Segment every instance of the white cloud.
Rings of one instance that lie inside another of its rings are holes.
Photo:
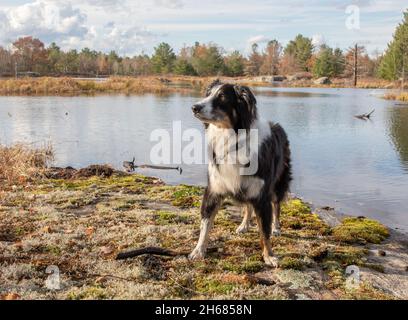
[[[253,44],[258,43],[256,44],[265,43],[269,41],[269,38],[263,35],[256,35],[258,36],[254,36],[248,39],[247,41],[249,44]]]
[[[149,46],[156,37],[157,36],[145,28],[140,26],[122,27],[117,26],[112,22],[104,26],[102,30],[97,31],[93,29],[92,36],[90,40],[94,49],[103,51],[106,50],[114,50],[123,55],[133,55],[140,52],[145,46]]]
[[[70,3],[64,1],[38,0],[37,1],[12,8],[6,11],[0,11],[0,15],[2,23],[2,27],[0,30],[0,39],[5,40],[14,40],[16,37],[30,35],[41,38],[46,41],[60,40],[64,37],[84,37],[87,33],[89,29],[85,26],[86,16],[80,10],[74,9]]]
[[[63,49],[79,49],[86,46],[96,50],[105,51],[115,50],[121,54],[127,54],[131,55],[142,51],[144,46],[150,43],[156,36],[144,27],[135,23],[131,24],[127,22],[122,25],[117,24],[113,21],[102,25],[98,24],[91,24],[88,20],[88,16],[82,11],[80,7],[73,7],[73,2],[53,0],[35,0],[34,2],[14,7],[4,10],[0,10],[0,44],[6,45],[19,37],[28,35],[36,37],[48,44],[54,41],[61,45]],[[114,6],[121,1],[105,0],[85,0],[89,4],[101,6]]]
[[[326,43],[326,41],[323,35],[319,34],[316,34],[312,36],[312,43],[315,48],[317,48],[321,46]]]

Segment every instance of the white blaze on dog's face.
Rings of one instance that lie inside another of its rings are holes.
[[[192,108],[194,115],[205,124],[212,124],[218,127],[223,128],[243,129],[248,128],[250,123],[256,118],[256,100],[249,88],[236,86],[231,84],[222,84],[218,82],[214,82],[207,91],[207,97],[195,104]]]

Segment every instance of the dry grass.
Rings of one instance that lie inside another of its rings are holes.
[[[393,100],[405,102],[408,102],[408,92],[403,92],[399,93],[394,92],[390,93],[386,93],[388,94],[384,95],[384,99],[389,100]]]
[[[47,166],[53,159],[53,151],[51,145],[46,145],[41,148],[34,149],[30,146],[25,144],[17,144],[12,146],[8,146],[0,145],[0,185],[14,185],[16,184],[21,185],[32,179],[37,178],[43,174]]]
[[[55,78],[46,77],[42,78],[28,78],[18,79],[0,80],[0,95],[74,95],[87,94],[110,93],[136,94],[147,93],[162,94],[176,92],[190,92],[202,83],[202,80],[189,77],[183,77],[171,78],[171,82],[162,81],[158,78],[154,77],[140,77],[136,78],[126,77],[113,77],[103,81],[85,80],[70,78]],[[184,86],[178,86],[177,83],[184,83]]]

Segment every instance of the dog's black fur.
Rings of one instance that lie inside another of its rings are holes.
[[[258,171],[251,177],[232,178],[226,175],[222,168],[216,163],[217,157],[217,152],[213,150],[213,155],[210,159],[208,185],[204,197],[201,212],[203,224],[199,243],[190,258],[203,258],[206,249],[208,233],[215,215],[225,197],[230,196],[241,202],[251,206],[254,210],[257,218],[264,250],[263,252],[266,263],[275,265],[275,262],[271,262],[271,249],[269,241],[271,234],[272,217],[273,211],[277,218],[276,222],[279,226],[280,205],[289,189],[291,178],[291,158],[288,138],[283,128],[278,124],[269,123],[265,125],[259,122],[255,96],[248,87],[226,84],[216,81],[207,90],[206,99],[192,107],[194,115],[204,123],[210,136],[210,130],[217,128],[233,129],[236,133],[241,129],[249,130],[256,129],[262,125],[264,132],[258,148]],[[233,184],[238,182],[239,188],[228,187],[229,178]],[[218,139],[217,134],[212,134],[215,141]],[[252,193],[256,190],[256,194]]]

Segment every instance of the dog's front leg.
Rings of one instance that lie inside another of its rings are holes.
[[[270,201],[265,200],[261,200],[253,205],[254,207],[256,215],[259,230],[261,237],[261,244],[263,252],[263,257],[266,264],[274,267],[278,267],[278,259],[273,256],[272,248],[270,240],[271,233],[272,211],[272,206]]]
[[[200,234],[198,242],[195,248],[189,256],[189,258],[193,260],[204,259],[208,245],[209,234],[213,226],[215,217],[222,202],[223,198],[222,196],[212,194],[207,187],[203,200],[201,210],[201,221]]]

